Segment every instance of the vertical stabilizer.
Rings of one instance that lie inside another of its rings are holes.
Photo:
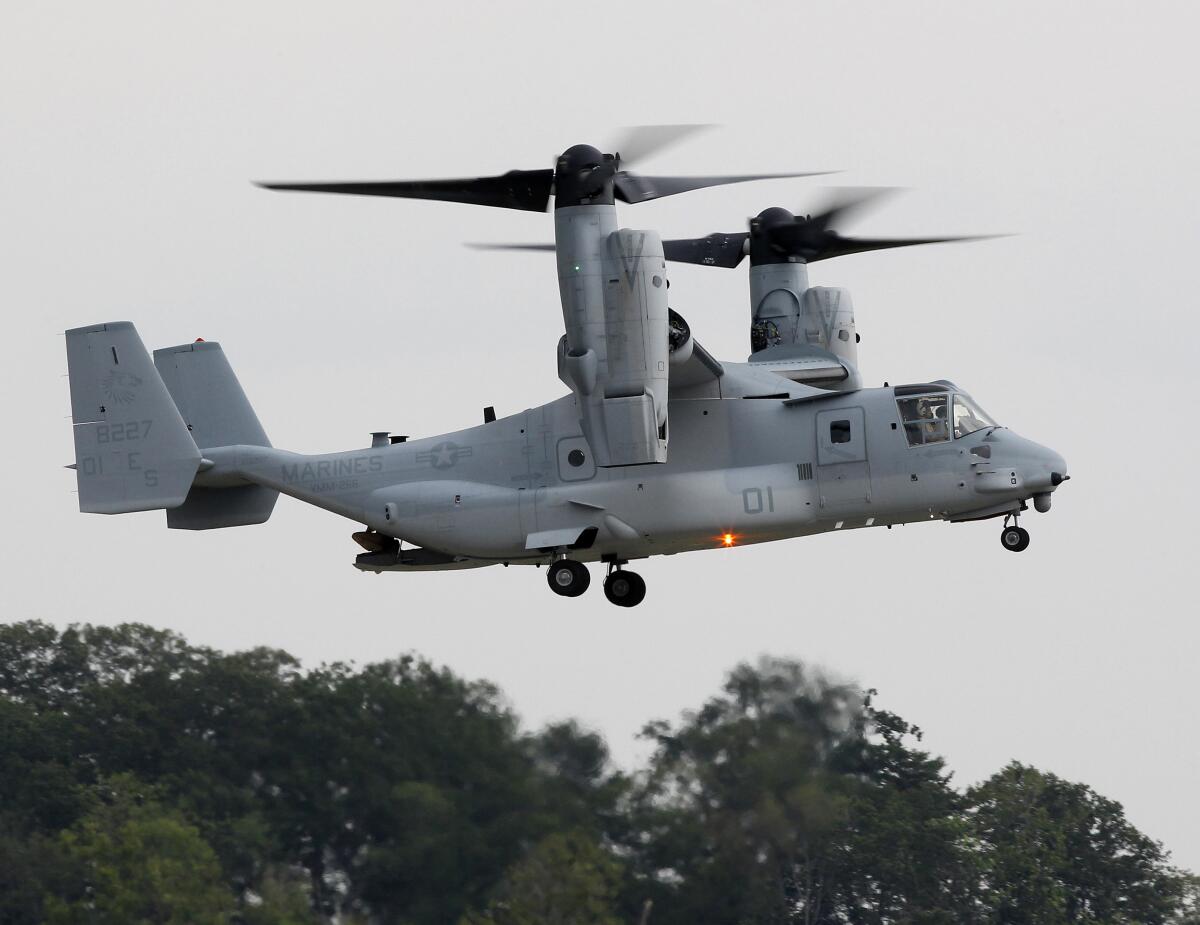
[[[219,343],[199,341],[178,346],[159,349],[154,352],[154,363],[199,448],[238,445],[271,446],[269,441]]]
[[[175,507],[183,503],[202,458],[134,326],[128,322],[115,322],[68,330],[66,337],[80,511],[113,514]]]
[[[154,362],[197,445],[203,449],[235,445],[272,446],[220,345],[215,342],[198,342],[155,350]],[[212,529],[263,523],[270,517],[278,495],[277,491],[262,486],[245,484],[222,487],[193,487],[184,504],[167,512],[168,527],[176,529]]]

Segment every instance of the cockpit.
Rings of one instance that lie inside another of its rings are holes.
[[[968,396],[946,385],[928,384],[912,386],[899,386],[895,388],[897,406],[909,445],[914,447],[940,443],[961,438],[985,428],[996,426],[996,422]]]

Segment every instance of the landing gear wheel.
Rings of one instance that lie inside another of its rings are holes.
[[[569,597],[576,597],[584,593],[590,585],[590,574],[587,569],[582,563],[569,559],[560,559],[551,565],[547,573],[547,580],[550,587],[556,594]]]
[[[1001,541],[1004,548],[1014,552],[1020,552],[1025,550],[1030,544],[1030,535],[1025,529],[1014,525],[1003,528],[1001,537]]]
[[[633,572],[618,569],[610,573],[604,582],[604,592],[607,599],[615,605],[626,607],[632,607],[642,602],[646,593],[646,585],[642,577]]]

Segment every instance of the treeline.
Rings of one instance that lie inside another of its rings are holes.
[[[1015,762],[965,792],[952,786],[942,760],[921,749],[919,730],[861,693],[788,660],[735,668],[719,694],[677,723],[653,722],[644,731],[656,747],[646,767],[631,775],[612,767],[602,738],[570,722],[524,733],[498,690],[410,656],[361,667],[337,664],[306,670],[283,651],[262,649],[225,655],[144,625],[55,627],[31,621],[0,626],[0,923],[301,925],[320,922],[491,925],[601,925],[977,923],[1197,923],[1195,880],[1171,867],[1163,848],[1128,824],[1120,805],[1081,785]]]

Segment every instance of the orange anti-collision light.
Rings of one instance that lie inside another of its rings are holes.
[[[732,547],[735,542],[735,536],[731,533],[725,533],[722,537],[722,542],[725,547]]]

